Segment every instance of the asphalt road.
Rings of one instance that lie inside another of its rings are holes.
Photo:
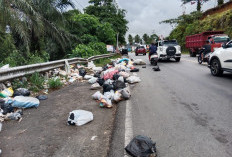
[[[145,135],[151,137],[157,144],[158,155],[161,157],[231,157],[232,155],[232,74],[225,73],[223,77],[214,77],[210,74],[210,70],[206,66],[197,64],[196,58],[191,58],[186,55],[182,57],[181,61],[177,63],[173,61],[160,62],[159,64],[161,71],[157,72],[153,71],[151,66],[148,61],[147,56],[134,56],[134,54],[130,54],[130,58],[139,58],[143,59],[148,63],[145,69],[140,67],[140,71],[137,75],[141,77],[142,82],[132,87],[132,98],[127,102],[123,102],[119,105],[114,132],[112,140],[111,149],[109,156],[116,157],[120,157],[124,156],[124,152],[125,140],[125,136]],[[124,125],[128,116],[126,110],[130,105],[131,121],[132,128],[128,134],[128,126]]]

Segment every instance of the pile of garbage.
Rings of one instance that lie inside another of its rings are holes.
[[[111,60],[112,64],[108,64],[103,67],[96,67],[93,62],[88,62],[88,70],[92,72],[91,74],[85,74],[84,79],[88,81],[91,85],[90,90],[99,90],[92,95],[92,98],[98,102],[100,107],[105,108],[112,108],[114,103],[115,104],[121,101],[130,99],[131,95],[129,84],[134,84],[140,82],[141,80],[135,72],[139,72],[139,69],[134,66],[134,61],[130,59],[126,58],[121,59],[119,58],[115,60]],[[75,110],[69,113],[68,121],[68,125],[75,125],[80,126],[89,122],[93,120],[93,115],[91,112],[82,110]],[[140,60],[135,63],[137,64],[144,65],[144,63]]]
[[[92,76],[88,77],[88,81],[91,85],[92,83],[91,89],[94,90],[102,89],[102,94],[99,90],[93,95],[92,96],[93,99],[98,101],[100,105],[100,107],[112,108],[113,107],[113,103],[117,103],[122,100],[126,100],[130,98],[131,96],[130,90],[129,88],[129,84],[137,83],[141,81],[139,77],[134,73],[130,73],[133,72],[139,72],[139,69],[135,68],[133,64],[135,63],[131,60],[127,58],[122,58],[124,59],[120,59],[114,60],[112,61],[112,65],[108,65],[104,66],[102,70],[96,71],[95,70],[94,76]],[[88,66],[94,69],[94,65],[91,61]]]

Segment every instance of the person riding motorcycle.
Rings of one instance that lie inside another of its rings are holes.
[[[149,61],[151,56],[152,55],[157,53],[157,47],[155,43],[153,43],[155,42],[151,43],[151,45],[149,49]]]

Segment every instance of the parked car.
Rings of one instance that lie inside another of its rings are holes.
[[[163,41],[158,41],[157,48],[157,52],[159,60],[165,59],[169,60],[169,59],[173,58],[178,62],[180,61],[181,57],[181,49],[176,40],[161,40]]]
[[[221,47],[223,43],[227,43],[230,39],[227,34],[222,34],[225,32],[221,31],[207,31],[199,34],[191,35],[186,37],[186,47],[189,51],[190,55],[190,57],[195,57],[201,50],[204,46],[206,52],[205,53],[213,52],[216,48],[220,48]]]
[[[135,55],[138,56],[136,55],[140,54],[146,55],[146,50],[144,46],[138,46],[135,51]]]
[[[210,67],[211,73],[212,75],[216,76],[220,76],[222,75],[224,71],[231,72],[232,72],[232,40],[227,43],[228,44],[223,44],[222,48],[219,48],[213,52],[210,56],[208,64],[209,69]]]

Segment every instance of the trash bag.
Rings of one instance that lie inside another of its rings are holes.
[[[92,98],[96,100],[101,100],[101,99],[103,96],[103,94],[99,91],[96,92],[96,93],[92,95]]]
[[[84,79],[88,80],[92,78],[94,76],[89,75],[85,75],[84,78]]]
[[[137,68],[133,68],[135,69],[130,70],[130,72],[139,72],[139,69]]]
[[[118,91],[117,90],[114,94],[113,100],[116,102],[118,102],[122,100],[122,94]]]
[[[103,93],[108,92],[112,90],[114,90],[114,85],[108,84],[104,84],[103,87]]]
[[[21,118],[21,114],[17,112],[13,113],[7,113],[6,117],[4,118],[7,120],[19,120]]]
[[[101,74],[100,72],[96,72],[94,75],[94,77],[99,78],[100,78]]]
[[[114,89],[115,91],[121,89],[125,88],[126,86],[124,82],[118,80],[113,83]]]
[[[141,59],[138,59],[134,60],[134,65],[146,65],[146,63]]]
[[[121,93],[123,98],[127,100],[128,99],[131,97],[130,90],[127,88],[123,88],[125,89],[122,89],[120,93]]]
[[[15,90],[13,96],[13,97],[18,96],[30,96],[30,91],[28,89],[24,88],[19,88]]]
[[[87,81],[91,84],[92,84],[96,83],[98,79],[98,78],[93,77]]]
[[[86,71],[84,68],[80,68],[82,69],[79,69],[79,75],[83,77],[85,76],[87,72]]]
[[[117,79],[121,76],[118,74],[114,74],[113,76],[113,80],[119,80]]]
[[[118,70],[112,70],[114,71],[107,72],[104,76],[104,80],[106,80],[111,79],[112,81],[114,74],[118,73]]]
[[[100,78],[98,78],[97,83],[99,83],[100,86],[103,86],[104,82],[105,82],[104,79]]]
[[[134,157],[150,157],[150,155],[155,154],[156,156],[156,143],[155,143],[149,138],[145,136],[139,135],[135,137],[134,137],[131,142],[127,145],[125,149],[128,154]]]
[[[152,69],[155,71],[160,71],[160,69],[158,65],[157,65]]]
[[[87,111],[83,110],[75,110],[69,113],[68,121],[68,125],[74,125],[81,126],[88,123],[93,120],[93,116],[92,112]]]
[[[131,77],[130,76],[130,74],[126,72],[121,71],[119,74],[120,75],[124,77],[125,78]]]
[[[99,83],[96,83],[92,84],[90,89],[93,90],[101,89],[101,85],[100,87]]]
[[[106,98],[102,98],[100,101],[100,107],[112,108],[112,101],[110,99]]]
[[[20,96],[16,96],[13,101],[12,103],[12,107],[21,108],[29,108],[36,107],[36,108],[38,107],[40,103],[38,99],[37,98],[29,97]]]
[[[3,114],[4,115],[8,113],[10,113],[14,111],[14,109],[11,104],[12,103],[8,103],[1,99],[0,100],[0,105],[2,106],[0,106],[3,111],[2,115]]]
[[[103,69],[102,67],[95,67],[94,66],[93,71],[101,72]]]
[[[105,71],[109,68],[108,67],[106,64],[103,68],[103,71]]]
[[[124,82],[125,81],[123,76],[120,76],[118,79],[118,81]]]
[[[0,92],[0,97],[4,98],[13,96],[14,91],[13,90],[11,86],[10,88],[4,89],[4,90]]]
[[[107,99],[112,100],[114,97],[114,91],[112,90],[109,92],[105,92],[104,95]]]
[[[48,99],[48,96],[46,95],[40,95],[36,97],[38,100],[44,100]]]
[[[141,81],[139,77],[135,76],[129,76],[131,77],[127,78],[128,83],[133,84],[133,83],[137,83]]]

